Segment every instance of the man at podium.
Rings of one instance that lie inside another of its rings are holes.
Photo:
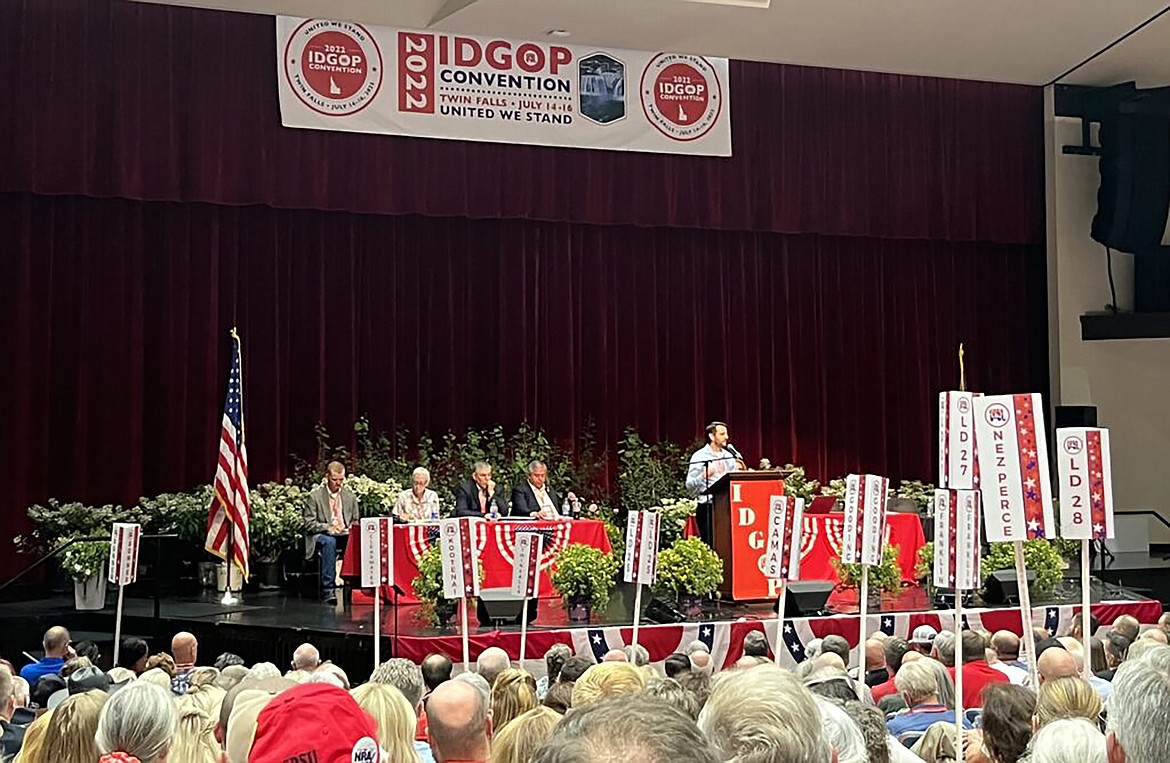
[[[712,498],[706,491],[725,473],[747,469],[744,462],[734,447],[730,445],[727,425],[723,422],[714,421],[706,426],[707,445],[695,452],[689,460],[686,484],[688,491],[697,498],[696,520],[702,540],[710,546],[713,537],[712,526]]]

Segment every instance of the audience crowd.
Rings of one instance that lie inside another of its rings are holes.
[[[1091,641],[1091,672],[1085,675],[1081,633],[1101,630],[1094,617],[1059,638],[1038,628],[1035,659],[1021,652],[1021,639],[1014,633],[965,631],[960,640],[922,625],[909,640],[877,634],[858,650],[860,665],[850,672],[851,645],[839,635],[810,643],[805,661],[793,672],[774,665],[762,632],[748,633],[741,657],[731,668],[715,672],[709,648],[699,640],[655,666],[643,646],[610,651],[599,663],[559,643],[547,651],[539,677],[513,664],[503,649],[484,649],[471,671],[458,671],[449,656],[433,653],[417,664],[398,657],[384,662],[359,686],[308,642],[295,649],[285,671],[270,662],[248,666],[235,654],[221,654],[211,665],[202,664],[194,634],[176,633],[168,651],[152,654],[145,640],[130,638],[120,644],[118,664],[105,672],[93,643],[73,644],[67,628],[56,626],[44,633],[42,658],[19,669],[0,660],[0,758],[21,763],[341,763],[439,763],[475,761],[510,763],[662,762],[885,763],[951,761],[970,763],[1170,763],[1170,615],[1144,631],[1133,617],[1123,616]],[[962,717],[956,718],[955,675],[962,671]]]

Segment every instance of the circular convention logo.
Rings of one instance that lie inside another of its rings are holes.
[[[1076,436],[1069,436],[1064,440],[1063,445],[1066,452],[1071,455],[1077,455],[1082,451],[1083,447],[1082,440]]]
[[[317,112],[329,116],[345,116],[359,112],[369,104],[380,90],[383,74],[383,64],[381,52],[374,38],[364,27],[353,23],[319,20],[307,20],[290,35],[284,54],[284,73],[289,86],[305,105]]]
[[[1007,424],[1010,418],[1010,411],[1004,404],[996,403],[987,407],[985,414],[985,418],[988,424],[994,427],[998,428]]]
[[[700,56],[662,53],[653,58],[643,72],[640,88],[643,110],[650,122],[662,133],[672,139],[685,142],[701,138],[715,125],[721,112],[723,99],[719,80],[716,71],[706,59]]]

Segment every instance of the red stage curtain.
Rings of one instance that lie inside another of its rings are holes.
[[[931,478],[935,393],[957,385],[956,346],[966,342],[969,385],[990,392],[1046,388],[1044,348],[1045,251],[1039,246],[880,241],[855,238],[615,227],[505,220],[485,221],[0,194],[0,325],[6,326],[8,372],[0,375],[0,397],[13,405],[0,432],[0,459],[17,478],[0,500],[0,532],[18,531],[26,504],[53,495],[103,503],[197,485],[211,479],[228,362],[228,330],[236,324],[243,336],[248,443],[254,482],[284,475],[290,452],[313,453],[313,422],[322,421],[340,435],[364,412],[378,428],[405,427],[414,432],[527,421],[565,438],[593,418],[603,442],[614,443],[625,425],[634,425],[647,437],[691,441],[710,417],[726,418],[744,455],[801,463],[823,478],[859,469],[900,477]]]
[[[6,0],[0,4],[0,67],[8,87],[8,108],[0,109],[0,190],[380,213],[497,218],[934,240],[1041,243],[1044,236],[1042,89],[1031,87],[733,61],[731,91],[734,157],[723,159],[469,143],[283,129],[277,107],[274,25],[270,17],[109,0]]]

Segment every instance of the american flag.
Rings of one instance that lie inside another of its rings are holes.
[[[247,478],[247,457],[244,439],[240,347],[239,336],[232,330],[232,362],[218,448],[218,465],[213,485],[214,495],[209,510],[208,528],[205,545],[206,550],[226,561],[230,547],[232,561],[240,570],[245,580],[249,577],[249,557],[250,553],[249,532],[250,506]]]

